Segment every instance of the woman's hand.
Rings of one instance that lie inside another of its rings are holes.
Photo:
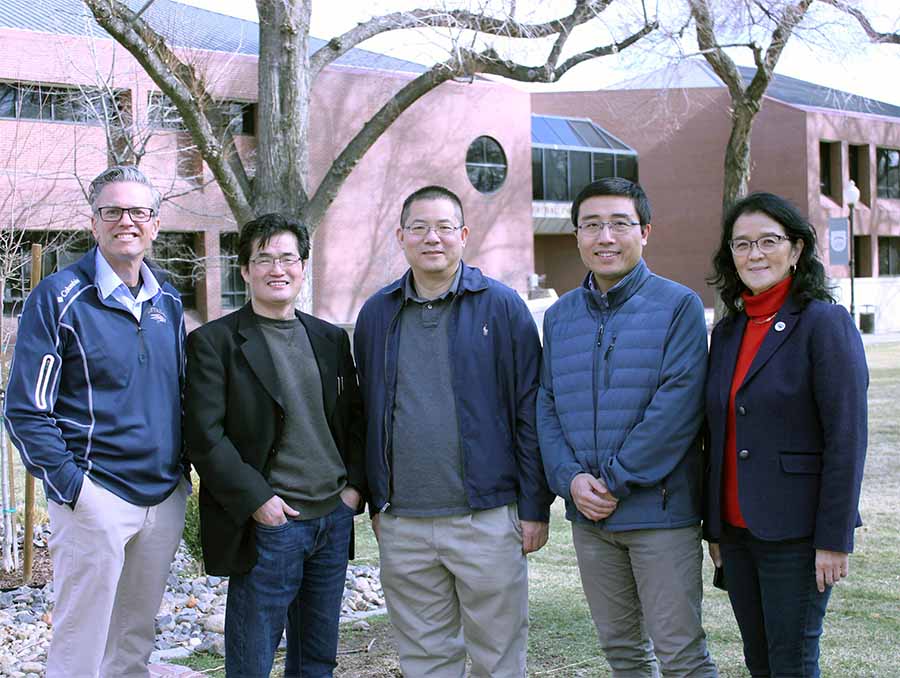
[[[815,560],[815,572],[818,591],[821,593],[825,591],[825,587],[837,584],[842,578],[846,578],[849,574],[849,554],[841,552],[831,551],[816,549]]]

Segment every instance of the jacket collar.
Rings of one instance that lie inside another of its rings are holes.
[[[462,261],[460,265],[462,269],[457,294],[461,294],[465,292],[477,292],[486,289],[488,285],[486,276],[477,268],[468,266]],[[395,296],[402,301],[407,282],[412,273],[410,268],[402,276],[384,288],[380,293],[390,296]]]
[[[93,284],[97,284],[97,280],[96,259],[98,247],[95,245],[72,266],[77,271]],[[167,282],[168,278],[167,274],[150,260],[145,257],[143,262],[147,267],[161,288]]]
[[[600,303],[600,299],[605,296],[609,307],[614,308],[623,304],[634,295],[652,274],[642,257],[636,266],[623,278],[604,294],[598,290],[593,288],[592,281],[592,272],[588,271],[581,286],[589,302],[601,307],[605,305]]]
[[[237,311],[238,332],[244,339],[241,349],[251,368],[274,401],[284,409],[284,404],[277,372],[266,340],[252,307],[252,303],[248,301],[242,308]],[[310,316],[295,310],[295,316],[303,325],[309,338],[318,367],[323,386],[323,394],[325,398],[326,418],[330,418],[334,408],[334,397],[331,398],[334,372],[338,368],[325,358],[332,353],[325,348],[334,341],[320,331],[320,327],[310,321]]]

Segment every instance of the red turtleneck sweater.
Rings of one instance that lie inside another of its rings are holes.
[[[740,510],[738,486],[735,405],[735,396],[745,377],[777,313],[787,298],[792,280],[790,276],[759,295],[753,295],[748,292],[741,294],[748,319],[735,365],[730,392],[723,463],[722,486],[722,517],[726,523],[739,527],[747,527]]]

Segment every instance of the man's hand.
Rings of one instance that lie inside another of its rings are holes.
[[[715,566],[718,568],[722,567],[722,559],[720,553],[720,547],[718,543],[707,542],[708,551],[710,558]]]
[[[286,504],[280,497],[274,495],[257,509],[252,515],[253,519],[260,524],[271,526],[278,526],[288,521],[286,516],[293,517],[297,517],[299,513]]]
[[[549,523],[533,521],[521,520],[522,534],[522,538],[523,542],[522,547],[523,553],[526,554],[537,551],[547,543],[549,535]]]
[[[376,541],[380,541],[380,513],[376,513],[371,520],[371,526],[376,539]]]
[[[588,473],[579,473],[573,479],[570,486],[570,491],[574,502],[578,510],[589,519],[595,521],[603,519],[612,514],[617,506],[617,499],[611,494],[603,481]]]
[[[348,507],[356,511],[359,509],[360,504],[362,497],[360,493],[354,488],[348,485],[341,491],[340,496],[342,502]]]
[[[846,578],[849,574],[849,554],[841,552],[822,550],[816,549],[815,556],[815,571],[817,586],[819,593],[824,592],[826,585],[831,586],[837,584],[842,578]]]

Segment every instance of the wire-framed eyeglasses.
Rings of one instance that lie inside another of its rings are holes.
[[[735,256],[745,256],[749,255],[754,244],[758,247],[759,251],[764,254],[770,254],[776,251],[783,241],[789,241],[792,239],[788,236],[776,235],[766,235],[754,240],[744,239],[740,238],[736,239],[732,239],[729,243],[731,250]]]

